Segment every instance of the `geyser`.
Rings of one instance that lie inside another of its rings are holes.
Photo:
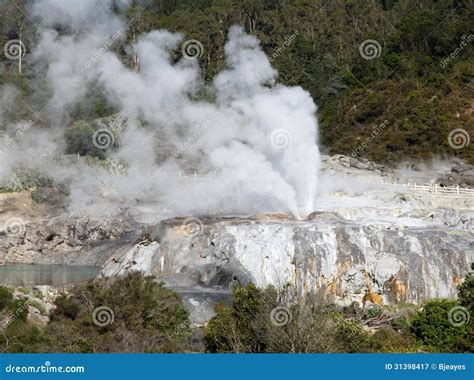
[[[35,93],[35,99],[49,99],[41,119],[41,128],[34,126],[14,144],[0,153],[3,167],[0,173],[4,178],[10,169],[21,166],[44,172],[58,183],[67,182],[70,188],[71,208],[94,213],[102,203],[110,213],[103,187],[110,188],[115,201],[157,200],[175,215],[211,213],[238,213],[291,212],[297,216],[307,216],[313,209],[320,159],[317,145],[318,133],[315,105],[308,92],[299,87],[288,87],[277,82],[277,74],[262,50],[256,37],[246,34],[240,26],[230,28],[225,48],[226,66],[210,84],[203,84],[198,62],[199,54],[191,56],[183,49],[184,56],[178,60],[171,58],[185,46],[182,34],[157,29],[143,35],[126,51],[138,58],[139,69],[131,67],[109,48],[126,36],[126,27],[119,16],[111,11],[112,0],[105,1],[100,5],[87,1],[86,6],[76,7],[60,0],[43,0],[35,2],[32,13],[42,25],[39,42],[32,50],[30,60],[44,68],[48,86],[38,86],[44,93]],[[115,143],[104,146],[109,163],[124,165],[120,175],[101,167],[86,164],[84,160],[64,160],[62,132],[71,122],[70,111],[85,99],[92,88],[98,89],[127,120],[124,128],[118,136],[106,130]],[[190,168],[200,174],[215,173],[201,180],[184,182],[170,173],[186,172]],[[52,25],[69,32],[58,34]],[[88,20],[87,29],[79,29],[84,20]],[[120,1],[121,9],[127,8],[127,1]],[[40,154],[46,150],[53,154],[45,156]],[[198,44],[195,49],[207,48]],[[26,158],[21,151],[30,153]]]

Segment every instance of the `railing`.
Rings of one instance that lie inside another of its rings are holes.
[[[440,194],[463,195],[474,196],[474,189],[466,188],[461,188],[460,186],[450,187],[446,187],[440,186],[436,184],[434,185],[421,185],[414,183],[401,184],[394,182],[385,182],[383,183],[391,185],[395,187],[402,188],[423,193],[435,195]]]
[[[212,178],[218,177],[217,176],[217,172],[213,172],[204,174],[198,174],[196,171],[189,173],[179,171],[179,179],[182,180],[193,180],[195,181],[199,179]]]

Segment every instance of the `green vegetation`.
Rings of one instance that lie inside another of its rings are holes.
[[[324,304],[309,295],[302,299],[294,295],[289,288],[279,291],[272,287],[260,289],[252,284],[233,287],[232,305],[218,304],[214,307],[215,315],[207,324],[203,337],[204,351],[214,353],[236,352],[241,353],[408,352],[474,352],[474,324],[468,311],[473,309],[474,276],[472,272],[459,286],[459,300],[433,300],[418,308],[413,305],[374,306],[363,309],[356,303],[346,307]],[[55,308],[50,312],[48,325],[39,328],[28,317],[29,306],[44,312],[42,304],[21,296],[14,297],[10,289],[0,286],[0,322],[4,326],[0,334],[0,350],[7,352],[191,352],[191,327],[188,312],[179,295],[154,280],[139,273],[132,273],[123,277],[96,279],[75,287],[55,300]]]
[[[13,300],[13,295],[10,289],[6,288],[7,287],[0,286],[0,312],[4,310],[9,307]]]
[[[279,294],[273,287],[262,290],[252,285],[234,288],[232,307],[221,304],[215,306],[216,316],[211,319],[207,327],[204,339],[206,350],[210,352],[420,352],[474,352],[474,322],[471,317],[474,304],[474,273],[470,273],[459,287],[459,300],[437,300],[429,301],[418,310],[414,310],[413,306],[403,305],[388,307],[375,306],[363,310],[356,304],[339,309],[333,305],[323,305],[311,299],[300,300],[284,306],[279,303],[290,298],[285,292]]]
[[[66,154],[75,154],[84,155],[88,154],[100,158],[105,158],[104,151],[98,148],[93,145],[93,137],[95,130],[90,123],[83,120],[79,120],[73,124],[65,130],[65,138],[67,146],[66,150]]]
[[[454,128],[463,128],[474,137],[472,103],[474,89],[472,85],[474,40],[472,17],[474,6],[473,2],[450,0],[364,0],[348,1],[304,0],[240,1],[220,0],[144,1],[134,0],[126,15],[130,23],[125,43],[112,47],[130,67],[135,67],[134,56],[126,54],[126,47],[142,34],[159,27],[183,33],[186,39],[198,39],[205,49],[199,60],[205,81],[210,82],[216,73],[224,67],[224,47],[226,32],[231,25],[238,24],[259,38],[263,48],[279,73],[279,81],[288,85],[299,85],[310,92],[319,108],[321,144],[330,153],[350,154],[372,135],[375,128],[387,121],[386,125],[359,154],[372,160],[391,164],[408,159],[428,159],[436,155],[455,155],[474,164],[474,150],[471,145],[462,149],[452,149],[448,143],[448,135]],[[84,138],[93,132],[87,124],[96,118],[112,114],[117,111],[97,90],[91,89],[84,101],[71,110],[72,123],[82,120],[80,128],[76,125],[65,133],[69,152],[100,154]],[[0,7],[6,27],[0,31],[0,40],[2,44],[21,33],[26,45],[31,46],[36,40],[35,28],[22,10],[5,1]],[[29,76],[27,58],[21,76],[16,63],[2,57],[3,70],[0,83],[13,84],[18,90],[17,96],[27,100],[32,96],[34,87]],[[373,59],[364,59],[359,52],[360,43],[369,39],[377,41],[381,48]],[[19,109],[9,113],[9,118],[14,120],[26,117],[27,109],[18,101],[13,103]],[[175,58],[179,60],[181,52],[177,50]]]
[[[449,317],[449,311],[460,305],[455,301],[443,300],[431,301],[426,304],[421,311],[417,314],[412,323],[412,330],[416,337],[424,346],[437,352],[450,352],[457,351],[456,347],[460,341],[467,337],[467,330],[465,325],[455,326]]]
[[[22,168],[21,167],[12,171],[7,178],[0,186],[0,193],[3,192],[20,191],[38,186],[41,187],[45,187],[52,186],[52,180],[35,170]]]
[[[123,277],[112,279],[97,279],[73,288],[69,294],[58,297],[55,302],[56,308],[51,312],[49,325],[42,329],[27,323],[28,308],[23,307],[24,301],[16,301],[15,310],[21,310],[21,313],[9,313],[13,320],[0,336],[0,347],[9,352],[74,352],[78,353],[95,352],[181,352],[187,350],[190,333],[189,315],[180,298],[177,294],[157,283],[150,277],[145,277],[138,273],[133,273]],[[0,298],[13,302],[1,287]]]
[[[285,306],[279,303],[291,296],[285,292],[281,293],[270,287],[264,290],[258,289],[252,285],[234,288],[232,307],[221,304],[215,306],[216,316],[212,318],[208,324],[204,338],[205,347],[207,352],[290,352],[294,353],[323,352],[417,352],[420,348],[407,326],[396,330],[389,321],[394,321],[389,311],[381,307],[376,307],[362,310],[355,304],[345,308],[340,308],[330,304],[325,305],[311,299],[302,300]],[[371,329],[371,325],[381,321],[383,327]],[[401,314],[392,314],[401,318]],[[388,317],[387,321],[383,322]]]

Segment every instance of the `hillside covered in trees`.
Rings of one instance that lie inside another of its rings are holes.
[[[128,65],[139,70],[140,63],[129,47],[141,34],[158,28],[183,33],[184,40],[197,40],[202,48],[199,52],[199,63],[202,70],[202,80],[209,82],[224,65],[224,45],[228,28],[236,24],[257,37],[278,74],[278,80],[287,85],[300,85],[311,94],[318,107],[320,127],[320,145],[325,152],[362,156],[378,162],[391,163],[412,159],[426,160],[435,157],[456,156],[474,164],[474,151],[469,143],[474,133],[472,127],[474,118],[473,83],[474,4],[466,0],[352,0],[348,1],[310,0],[239,0],[134,0],[126,12],[129,26],[125,40],[111,41],[109,48],[116,51]],[[40,85],[44,68],[31,63],[30,54],[39,37],[36,21],[29,13],[30,0],[2,0],[0,4],[2,23],[0,27],[0,41],[3,47],[12,39],[21,39],[26,53],[20,60],[8,58],[7,54],[2,54],[0,69],[1,102],[0,131],[5,129],[8,122],[34,118],[48,99],[35,97],[35,89]],[[78,120],[88,121],[115,113],[114,107],[105,100],[99,89],[94,88],[72,112],[64,127]],[[463,130],[462,145],[453,147],[449,138],[451,131]]]

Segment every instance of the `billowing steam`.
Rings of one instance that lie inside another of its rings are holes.
[[[38,45],[31,49],[30,58],[39,67],[46,67],[48,103],[41,117],[43,128],[32,128],[1,152],[2,168],[0,176],[4,176],[14,167],[20,165],[44,171],[56,181],[69,183],[73,208],[85,210],[91,204],[96,212],[102,204],[106,209],[111,200],[117,202],[156,201],[175,215],[207,213],[244,213],[288,211],[301,216],[312,212],[320,160],[317,145],[316,107],[309,94],[299,87],[287,87],[277,83],[276,72],[261,49],[257,39],[236,26],[230,29],[225,49],[227,68],[217,75],[211,85],[203,85],[197,57],[187,54],[177,61],[174,57],[181,53],[185,37],[163,30],[156,30],[141,36],[127,52],[138,56],[139,70],[130,67],[111,49],[116,41],[125,37],[127,26],[119,16],[111,11],[112,1],[81,1],[80,6],[71,1],[55,0],[40,0],[33,5],[32,14],[42,22]],[[118,171],[88,164],[83,160],[60,156],[64,149],[63,131],[70,123],[70,111],[86,98],[92,88],[101,91],[109,101],[127,120],[125,128],[113,142],[115,148],[106,150],[107,158]],[[198,172],[199,179],[183,179],[180,173]],[[127,8],[126,0],[115,4],[115,10]],[[53,27],[60,26],[69,33],[58,35]]]

